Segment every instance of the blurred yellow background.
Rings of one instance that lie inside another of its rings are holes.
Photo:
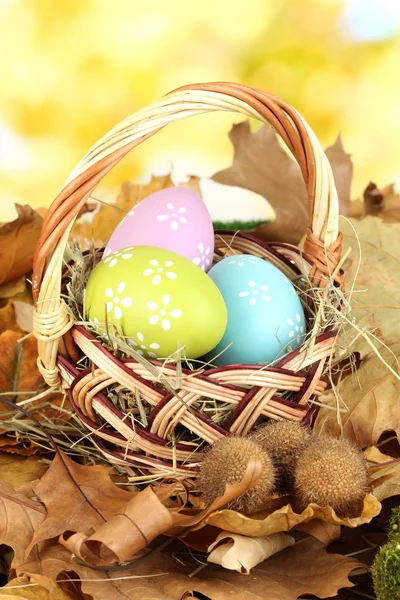
[[[292,104],[302,113],[324,145],[330,145],[341,131],[346,150],[352,154],[355,166],[354,198],[371,179],[382,185],[396,179],[400,175],[399,144],[400,135],[399,70],[400,40],[398,35],[400,19],[399,3],[393,0],[204,0],[200,2],[171,0],[0,0],[0,48],[2,83],[0,87],[0,221],[12,218],[14,201],[39,207],[50,203],[76,163],[94,142],[118,121],[179,85],[198,81],[231,80],[262,88],[280,96]],[[171,162],[179,175],[190,172],[206,176],[229,164],[232,152],[227,136],[231,123],[241,121],[239,116],[218,114],[194,118],[169,127],[126,158],[101,184],[97,194],[105,199],[114,197],[121,181],[154,172],[165,172]]]

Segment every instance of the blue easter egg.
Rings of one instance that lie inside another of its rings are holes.
[[[224,335],[219,343],[206,357],[212,364],[220,365],[237,364],[270,364],[302,344],[306,333],[306,324],[304,312],[295,288],[287,277],[273,265],[260,258],[243,254],[225,258],[212,267],[208,274],[220,291],[226,304],[228,316],[228,324]]]

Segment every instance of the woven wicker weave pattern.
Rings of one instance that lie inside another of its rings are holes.
[[[77,412],[89,430],[96,431],[96,442],[113,461],[130,461],[141,469],[177,461],[186,465],[180,469],[184,472],[197,462],[191,445],[179,443],[173,450],[165,441],[178,422],[208,444],[228,433],[246,433],[260,416],[301,420],[307,415],[309,398],[319,396],[324,388],[321,377],[326,359],[332,354],[336,332],[322,335],[316,340],[311,356],[300,348],[284,358],[274,369],[244,366],[210,370],[203,373],[184,372],[179,397],[163,389],[162,377],[174,378],[173,367],[168,367],[169,372],[160,372],[157,380],[140,363],[130,360],[121,362],[111,355],[82,328],[74,325],[74,320],[60,296],[63,258],[66,243],[76,216],[101,179],[132,149],[168,124],[188,116],[214,111],[235,111],[272,125],[285,142],[300,166],[309,195],[309,227],[303,255],[286,244],[264,245],[246,235],[236,235],[232,244],[232,234],[221,234],[216,241],[227,243],[236,251],[254,254],[270,261],[291,278],[303,272],[320,286],[333,274],[340,284],[340,274],[335,272],[340,258],[341,239],[338,230],[338,200],[330,165],[314,134],[296,110],[272,95],[240,85],[224,83],[190,85],[179,89],[121,122],[93,146],[73,171],[46,215],[34,262],[33,289],[36,304],[34,332],[38,340],[39,353],[38,366],[49,385],[59,385],[61,376],[67,386],[71,386],[70,395]],[[104,388],[117,381],[131,391],[139,390],[143,400],[153,407],[147,429],[133,428],[103,393]],[[223,428],[214,424],[191,407],[204,395],[232,404],[232,411]],[[79,372],[72,366],[82,352],[92,361],[95,371]],[[285,390],[296,392],[296,400],[290,403],[276,393]]]

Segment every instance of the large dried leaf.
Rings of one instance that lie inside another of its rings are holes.
[[[15,312],[15,316],[17,325],[22,331],[27,332],[31,332],[33,328],[33,320],[34,306],[30,304],[16,300],[13,304]]]
[[[17,564],[22,563],[26,555],[26,550],[32,539],[35,530],[44,519],[46,510],[44,506],[38,501],[27,496],[23,493],[16,491],[10,483],[0,481],[0,544],[4,544],[11,547],[15,552],[14,561]]]
[[[39,585],[32,585],[27,577],[19,577],[12,580],[0,590],[0,599],[3,598],[9,600],[77,600],[83,596],[77,596],[75,592],[71,593],[66,589],[64,589],[58,585],[55,585],[51,591]]]
[[[7,301],[0,309],[0,334],[8,330],[21,331],[17,323],[16,314],[14,305],[11,301]]]
[[[2,285],[0,287],[0,299],[6,299],[20,295],[26,293],[26,280],[25,276],[18,279]]]
[[[37,480],[45,473],[47,469],[46,465],[35,456],[25,457],[18,455],[11,455],[0,451],[0,481],[10,483],[16,491],[24,484]]]
[[[31,270],[33,265],[33,258],[37,242],[40,234],[42,223],[42,218],[33,209],[28,206],[22,206],[17,204],[16,207],[18,214],[18,218],[11,223],[7,223],[0,227],[0,245],[1,249],[0,258],[0,285],[18,279]]]
[[[20,342],[21,334],[14,331],[6,331],[0,334],[0,393],[4,394],[6,399],[14,402],[29,397],[25,395],[22,397],[18,394],[33,393],[41,387],[43,387],[43,381],[36,364],[37,356],[37,343],[35,338],[31,337]],[[0,413],[10,411],[9,407],[0,401]]]
[[[121,186],[120,192],[115,203],[111,204],[101,204],[96,212],[88,218],[87,214],[80,218],[74,226],[72,232],[72,237],[74,237],[84,244],[89,241],[94,240],[96,246],[100,246],[106,242],[122,219],[130,210],[134,206],[149,195],[162,189],[175,186],[169,174],[165,176],[159,177],[153,176],[149,183],[144,185],[137,184],[130,182],[124,182]],[[183,187],[188,187],[199,193],[197,178],[191,177],[188,182],[180,184]]]
[[[121,512],[135,493],[126,491],[115,485],[109,477],[111,469],[105,465],[85,466],[77,464],[61,451],[55,457],[48,470],[35,487],[35,492],[47,508],[46,518],[36,530],[31,546],[43,540],[58,536],[67,531],[86,533],[91,530],[96,530],[113,516]]]
[[[278,509],[272,504],[270,508],[253,516],[246,516],[234,511],[225,509],[214,513],[204,521],[203,525],[208,524],[228,532],[249,536],[265,536],[287,531],[303,523],[307,523],[316,519],[335,525],[341,525],[354,528],[371,521],[373,517],[377,516],[381,509],[380,503],[373,495],[369,494],[365,497],[361,513],[357,516],[340,516],[330,507],[321,507],[315,504],[310,504],[302,511],[297,512],[290,503],[279,506],[285,499],[277,499]]]
[[[24,457],[29,457],[35,455],[49,454],[49,450],[38,445],[28,439],[24,436],[22,440],[17,432],[14,438],[14,432],[9,431],[6,433],[0,434],[0,450],[3,452]],[[10,424],[10,429],[13,427]]]
[[[344,435],[353,439],[362,447],[375,445],[384,431],[393,430],[400,436],[400,371],[398,358],[400,354],[399,284],[400,278],[400,223],[385,223],[377,217],[368,217],[362,220],[343,223],[344,243],[344,252],[350,247],[354,250],[344,264],[348,290],[358,273],[353,298],[353,310],[360,327],[370,329],[387,347],[375,339],[374,343],[381,356],[376,355],[361,335],[351,346],[351,351],[360,353],[362,360],[357,372],[342,378],[334,393],[330,391],[322,397],[322,402],[332,407],[336,407],[337,393],[343,400],[341,418]],[[316,431],[327,431],[335,435],[341,434],[336,411],[320,409],[315,427]],[[339,341],[339,347],[349,348],[349,341],[357,337],[357,331],[348,327],[345,334]],[[362,259],[360,264],[356,235],[361,245]],[[383,360],[387,362],[398,375],[388,369]]]
[[[207,558],[208,562],[220,565],[229,570],[234,570],[246,575],[256,566],[268,558],[290,546],[294,545],[295,541],[293,537],[282,533],[277,533],[270,536],[252,538],[236,534],[221,532],[216,539],[209,547],[207,551],[211,552]]]
[[[22,340],[22,334],[17,332],[8,330],[0,334],[0,394],[6,399],[15,403],[33,397],[46,389],[42,377],[37,368],[37,340],[32,336]],[[24,406],[40,420],[48,418],[57,423],[62,423],[69,419],[69,415],[64,411],[58,411],[57,407],[65,404],[64,394],[52,393],[46,396],[48,407],[38,410],[43,403],[43,398],[39,398]],[[0,397],[0,414],[6,417],[5,413],[11,414],[11,408],[2,402]],[[24,453],[29,454],[29,446]],[[34,452],[38,451],[40,447],[35,447]]]
[[[232,166],[215,174],[212,179],[223,184],[237,186],[252,190],[267,199],[276,213],[276,219],[255,229],[255,234],[265,240],[287,242],[297,245],[305,234],[308,223],[308,200],[305,186],[299,166],[283,149],[271,127],[265,125],[259,128],[255,133],[251,133],[249,123],[243,122],[233,126],[230,136],[234,149],[234,157]],[[352,165],[348,155],[344,152],[340,137],[328,150],[328,156],[332,162],[335,180],[340,196],[342,214],[347,214],[352,173]]]
[[[377,186],[374,182],[370,182],[365,189],[363,193],[363,197],[355,200],[351,202],[350,207],[349,215],[358,219],[369,215],[378,216],[384,221],[389,222],[400,222],[400,194],[396,192],[395,185],[390,184],[381,188]]]
[[[69,552],[52,541],[46,542],[41,546],[39,554],[40,558],[32,557],[17,569],[19,573],[25,573],[51,588],[52,583],[61,572],[76,572],[82,581],[82,591],[97,600],[179,600],[200,594],[212,600],[266,600],[295,600],[303,594],[312,594],[323,599],[335,595],[340,588],[350,587],[349,574],[361,564],[354,559],[335,554],[327,554],[323,544],[309,537],[270,559],[253,569],[250,578],[218,567],[206,567],[197,576],[189,577],[198,565],[189,559],[185,564],[160,553],[141,561],[136,567],[125,570],[121,573],[115,573],[108,571],[94,571],[73,561]]]
[[[339,537],[341,533],[341,525],[337,524],[330,523],[319,519],[313,519],[312,521],[306,522],[301,523],[296,526],[296,529],[314,537],[320,541],[327,545],[328,544]]]
[[[325,152],[331,166],[339,199],[339,211],[341,215],[348,215],[350,204],[351,185],[353,176],[353,164],[350,157],[351,155],[345,152],[341,136],[339,135],[333,145],[325,149]]]
[[[400,461],[399,459],[393,460],[376,467],[372,472],[372,486],[374,495],[381,501],[392,496],[400,495]]]

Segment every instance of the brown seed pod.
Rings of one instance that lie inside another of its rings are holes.
[[[263,506],[273,490],[275,479],[275,472],[271,458],[256,442],[247,438],[235,437],[226,437],[213,445],[205,454],[200,467],[199,480],[199,488],[202,493],[202,498],[210,505],[217,497],[223,495],[227,484],[241,481],[246,470],[250,458],[255,458],[261,461],[263,468],[260,478],[255,486],[227,505],[227,508],[247,514],[257,511]]]
[[[311,433],[309,429],[297,422],[284,421],[270,421],[257,428],[249,437],[258,443],[272,458],[277,474],[275,491],[281,494],[292,493],[294,486],[294,472],[298,458],[300,454],[310,441],[311,437]]]
[[[295,481],[297,492],[304,505],[315,503],[321,506],[329,506],[338,512],[358,510],[369,488],[369,479],[367,462],[362,453],[355,445],[345,438],[335,438],[324,435],[319,437],[315,437],[307,448],[301,455],[297,463],[295,474]]]

